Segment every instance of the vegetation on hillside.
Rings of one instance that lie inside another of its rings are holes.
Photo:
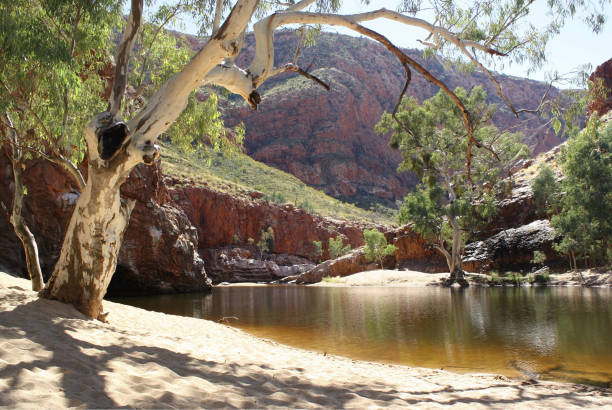
[[[205,149],[198,152],[185,152],[170,143],[164,143],[162,151],[162,156],[164,172],[172,176],[191,179],[197,183],[204,184],[221,191],[243,196],[252,191],[258,191],[262,193],[265,199],[278,204],[290,203],[309,212],[319,215],[339,219],[379,223],[389,225],[394,225],[394,219],[390,216],[391,212],[386,208],[381,212],[365,210],[354,205],[342,202],[308,186],[294,176],[254,160],[242,153],[229,154]]]

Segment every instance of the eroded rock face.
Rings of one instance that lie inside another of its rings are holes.
[[[330,237],[342,236],[344,244],[350,244],[352,248],[364,245],[362,229],[376,227],[369,224],[353,223],[316,216],[290,204],[278,205],[262,200],[249,200],[235,197],[229,194],[216,191],[205,186],[186,186],[176,179],[165,178],[169,193],[178,206],[182,208],[198,230],[199,249],[216,248],[235,245],[247,245],[250,237],[257,243],[261,233],[271,227],[274,232],[274,242],[272,252],[299,256],[305,258],[316,259],[313,241],[321,241],[324,246],[323,260],[328,257],[327,246]]]
[[[398,174],[396,170],[401,158],[398,152],[388,148],[388,136],[377,135],[373,129],[384,111],[392,111],[405,80],[403,67],[385,48],[369,40],[323,32],[315,46],[304,50],[298,62],[303,67],[312,66],[311,71],[332,86],[329,92],[315,84],[292,74],[285,74],[269,80],[261,88],[263,99],[257,112],[239,104],[226,107],[225,118],[231,126],[244,121],[246,128],[246,145],[249,155],[258,160],[293,174],[306,183],[324,191],[332,196],[353,202],[367,203],[372,200],[393,204],[395,200],[401,200],[409,189],[416,184],[416,179],[409,173]],[[475,72],[471,76],[461,72],[446,69],[435,59],[423,60],[420,50],[407,50],[408,55],[423,65],[434,75],[444,80],[452,89],[459,86],[469,89],[481,83],[486,90],[490,101],[501,107],[493,120],[501,130],[516,126],[516,131],[524,131],[526,141],[535,153],[545,151],[563,141],[535,114],[522,115],[520,121],[515,118],[496,94],[495,87],[482,72]],[[500,74],[499,79],[504,92],[518,108],[533,108],[546,91],[547,84]],[[280,31],[275,34],[275,59],[277,65],[291,61],[297,44],[297,36],[292,32]],[[421,75],[414,73],[407,94],[421,101],[434,95],[439,89],[426,81]],[[237,63],[247,67],[253,56],[254,47],[253,36],[249,36]]]
[[[117,271],[109,288],[109,293],[157,293],[203,291],[210,289],[210,282],[204,271],[204,263],[197,253],[197,232],[183,211],[171,204],[161,182],[161,172],[158,164],[152,167],[140,166],[135,169],[122,188],[122,197],[136,199],[136,204],[130,220],[118,258]],[[24,215],[37,241],[43,275],[48,278],[59,255],[63,237],[79,193],[69,177],[55,166],[45,161],[31,161],[25,171],[24,177],[28,192],[25,201]],[[27,276],[22,248],[6,216],[3,212],[0,216],[0,247],[2,256],[0,262],[5,269]],[[12,169],[8,160],[3,154],[0,158],[0,195],[5,206],[10,210],[12,194]]]
[[[309,260],[291,255],[281,254],[260,254],[256,249],[240,247],[230,247],[217,249],[206,249],[201,252],[207,263],[206,267],[208,275],[214,283],[229,282],[269,282],[308,271],[315,266]]]
[[[545,253],[547,257],[546,265],[553,267],[559,265],[563,262],[560,256],[552,248],[552,244],[555,238],[554,231],[547,220],[538,220],[517,228],[507,229],[483,241],[479,241],[468,244],[465,248],[465,255],[463,259],[463,269],[472,272],[488,271],[493,269],[501,271],[529,271],[534,265],[530,264],[533,257],[533,252],[537,250]]]
[[[611,59],[598,66],[588,79],[593,82],[600,81],[606,89],[604,95],[590,103],[588,108],[589,114],[595,111],[601,116],[612,110],[612,59]]]

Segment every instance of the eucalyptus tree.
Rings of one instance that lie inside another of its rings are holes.
[[[138,107],[123,118],[122,106],[131,69],[130,56],[141,25],[144,2],[132,0],[128,18],[115,54],[116,69],[109,105],[105,111],[94,115],[85,130],[88,159],[88,180],[77,203],[66,234],[59,259],[42,295],[71,303],[87,315],[103,320],[102,299],[116,267],[117,255],[134,203],[120,199],[119,188],[134,167],[141,163],[151,164],[159,155],[158,137],[170,127],[187,105],[190,93],[205,84],[214,84],[240,96],[255,110],[262,100],[257,89],[267,78],[292,70],[324,84],[292,62],[275,66],[274,49],[274,31],[279,27],[299,25],[328,25],[345,27],[382,44],[400,60],[407,76],[407,87],[412,68],[443,89],[460,109],[467,136],[467,168],[469,177],[472,147],[481,145],[474,139],[469,112],[460,99],[442,82],[405,54],[383,35],[362,25],[367,21],[382,19],[397,21],[409,28],[422,29],[426,36],[424,44],[434,52],[453,50],[464,59],[489,73],[483,64],[498,56],[506,56],[515,60],[528,59],[537,65],[544,58],[542,48],[548,36],[556,30],[563,13],[555,13],[553,24],[521,29],[520,20],[527,15],[533,1],[515,0],[476,0],[465,5],[452,1],[403,1],[397,11],[383,9],[350,15],[337,14],[339,2],[335,0],[264,1],[252,0],[201,0],[188,3],[196,14],[203,13],[203,26],[210,36],[193,58]],[[252,25],[256,42],[255,54],[248,68],[237,67],[235,58],[243,47],[246,29]],[[570,15],[582,1],[549,3]],[[422,12],[431,22],[418,17]]]
[[[399,213],[399,223],[414,223],[414,230],[430,241],[445,256],[450,273],[450,280],[466,285],[461,267],[461,259],[464,242],[469,233],[496,212],[495,197],[504,193],[507,189],[504,179],[510,167],[519,159],[529,155],[529,149],[521,142],[523,134],[502,132],[489,123],[496,107],[486,104],[486,92],[479,86],[472,89],[469,94],[461,87],[455,88],[455,95],[459,97],[469,111],[473,129],[473,137],[483,149],[474,152],[470,161],[472,170],[469,179],[465,165],[467,157],[466,142],[463,137],[465,129],[462,123],[462,113],[447,94],[441,92],[420,104],[413,98],[404,99],[396,115],[397,122],[392,120],[391,114],[385,114],[375,130],[382,133],[392,132],[391,146],[400,150],[404,159],[397,170],[402,171],[410,170],[418,176],[421,182],[416,191],[407,195]]]
[[[0,68],[0,130],[6,152],[12,163],[13,179],[13,194],[10,220],[24,247],[27,268],[34,290],[41,290],[44,284],[39,262],[36,241],[22,214],[27,188],[24,184],[22,174],[31,158],[42,157],[59,165],[71,176],[77,189],[82,189],[86,183],[76,164],[84,158],[85,146],[81,134],[93,111],[104,110],[100,95],[104,93],[105,80],[101,72],[111,61],[105,50],[112,29],[119,22],[120,12],[119,5],[109,1],[94,2],[84,1],[61,2],[53,1],[15,1],[0,3],[0,52],[3,62]]]

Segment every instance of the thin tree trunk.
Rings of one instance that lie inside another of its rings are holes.
[[[38,291],[43,288],[44,282],[40,266],[38,252],[37,244],[35,239],[22,215],[25,188],[22,181],[22,169],[23,163],[22,156],[22,152],[19,146],[19,140],[15,128],[9,128],[8,132],[10,137],[12,148],[12,153],[11,157],[14,180],[14,187],[12,211],[10,217],[10,221],[14,228],[16,234],[22,243],[25,255],[28,274],[30,278],[33,290]],[[8,125],[12,127],[12,122],[8,114],[4,113],[4,117]]]
[[[27,270],[32,284],[32,290],[37,291],[41,290],[44,286],[44,282],[40,266],[38,252],[37,244],[35,239],[22,215],[24,192],[24,187],[22,183],[21,166],[21,162],[13,161],[13,170],[15,186],[14,185],[13,205],[10,220],[16,233],[23,245],[26,259]]]

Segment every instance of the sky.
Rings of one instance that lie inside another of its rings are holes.
[[[495,71],[510,75],[529,78],[541,81],[546,81],[551,73],[555,71],[562,75],[575,71],[586,64],[590,64],[590,72],[598,66],[612,57],[612,20],[608,23],[600,34],[595,34],[579,17],[568,23],[562,30],[561,34],[550,41],[546,49],[547,63],[543,68],[531,73],[527,72],[529,67],[505,62],[503,70],[496,67],[487,67]],[[364,25],[379,32],[389,38],[395,45],[405,48],[423,48],[418,39],[424,40],[427,35],[425,31],[388,20],[379,20],[366,23]],[[369,6],[363,6],[360,0],[343,0],[341,14],[350,14],[374,10],[384,7],[393,9],[398,2],[393,0],[370,0]],[[532,14],[527,21],[536,24],[540,21],[546,21],[546,8],[544,0],[540,0],[535,6]],[[328,27],[324,30],[350,35],[357,35],[349,29],[333,27]],[[195,25],[185,21],[185,25],[179,30],[194,34],[198,31]],[[612,19],[612,5],[608,4],[606,8],[606,14]],[[556,84],[563,88],[563,84]]]
[[[506,74],[546,81],[546,74],[557,70],[561,74],[569,73],[576,70],[582,64],[592,64],[592,70],[612,57],[612,20],[608,23],[600,34],[596,35],[580,19],[576,19],[565,26],[560,35],[551,40],[546,48],[547,62],[546,66],[536,72],[527,75],[528,66],[520,66],[515,64],[500,71]],[[425,31],[387,20],[383,20],[363,24],[386,36],[398,46],[408,48],[424,48],[416,39],[424,40],[427,35]],[[344,0],[341,14],[350,14],[364,11],[364,7],[359,0]],[[546,18],[546,11],[544,5],[544,1],[540,1],[529,20],[535,24],[539,21]],[[374,10],[384,7],[391,9],[396,2],[388,0],[371,0],[367,10]],[[348,30],[331,28],[327,31],[334,31],[344,34],[355,35]],[[612,19],[612,6],[608,5],[606,9],[607,15]]]

